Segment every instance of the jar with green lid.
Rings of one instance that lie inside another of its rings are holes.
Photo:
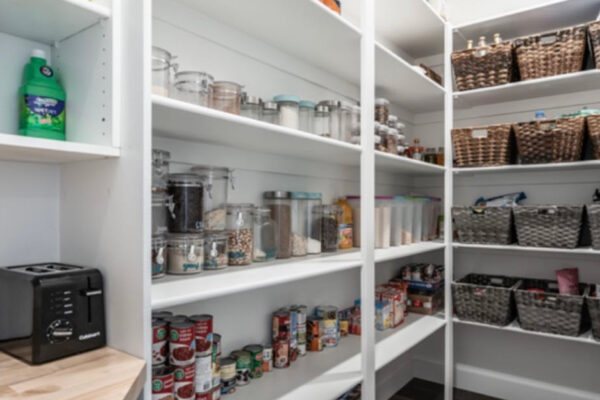
[[[152,270],[152,279],[156,279],[165,276],[166,272],[167,260],[167,241],[165,235],[160,235],[156,236],[152,236],[152,240],[151,264]]]
[[[169,274],[194,274],[202,271],[204,244],[203,236],[200,234],[189,234],[173,233],[168,236],[168,266],[167,270]]]
[[[203,262],[202,266],[204,270],[217,270],[226,268],[228,265],[228,242],[229,234],[226,232],[206,232],[204,235],[204,247]]]
[[[299,130],[306,132],[313,132],[314,128],[314,118],[315,108],[316,104],[311,101],[303,100],[299,102]]]
[[[254,248],[253,261],[258,262],[271,261],[276,258],[278,245],[277,240],[277,226],[271,217],[271,209],[258,207],[254,211]]]
[[[212,76],[206,73],[197,71],[180,71],[175,74],[175,80],[174,84],[175,92],[175,98],[179,100],[202,106],[208,106],[214,80]]]
[[[226,168],[207,166],[194,166],[190,170],[201,178],[203,193],[202,202],[203,200],[203,229],[209,231],[225,231],[226,215],[225,207],[228,199],[228,191],[231,180],[231,170]]]
[[[253,247],[253,213],[254,205],[245,203],[243,204],[227,204],[226,211],[226,227],[228,234],[228,265],[233,266],[248,265],[252,263]]]
[[[203,193],[202,180],[199,175],[187,173],[178,173],[176,174],[170,174],[169,178],[167,191],[173,204],[168,226],[170,233],[198,233],[202,231],[203,227]]]
[[[277,258],[280,259],[290,258],[292,254],[292,244],[291,225],[292,221],[291,216],[291,196],[290,192],[284,191],[267,191],[263,195],[265,206],[271,210],[271,217],[276,223],[278,228],[277,237],[278,249],[277,254]]]

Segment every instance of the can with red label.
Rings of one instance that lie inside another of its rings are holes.
[[[172,399],[174,392],[174,377],[173,368],[169,366],[160,366],[152,368],[152,400]]]
[[[211,355],[213,351],[212,349],[213,333],[213,319],[212,315],[205,314],[203,315],[193,315],[188,318],[194,323],[195,327],[196,351],[198,356],[202,356]]]
[[[168,311],[153,311],[152,314],[151,313],[153,320],[154,318],[159,319],[165,319],[166,316],[167,318],[173,315],[172,312]]]
[[[209,389],[209,391],[201,393],[196,393],[195,396],[195,400],[212,400],[212,393]]]
[[[195,396],[194,382],[195,380],[195,364],[191,364],[187,366],[179,366],[174,368],[174,392],[176,400],[193,400]]]
[[[290,349],[288,341],[282,340],[284,341],[278,341],[273,344],[273,349],[274,357],[273,364],[274,368],[288,368],[290,365],[290,360],[289,355]]]
[[[194,323],[189,322],[176,322],[169,325],[169,356],[170,364],[174,366],[186,366],[194,363],[195,357]]]
[[[263,373],[270,372],[273,370],[273,349],[271,345],[264,345],[263,348]]]
[[[283,341],[281,340],[289,341],[290,337],[290,313],[285,311],[278,311],[273,314],[273,342]]]
[[[196,357],[196,361],[195,382],[195,387],[196,393],[204,393],[211,390],[212,384],[212,355],[206,356],[200,356]]]
[[[152,347],[152,365],[157,366],[161,365],[165,363],[167,359],[167,341],[168,327],[167,323],[163,320],[154,318],[152,321],[153,336]]]
[[[247,345],[242,349],[250,353],[251,359],[251,366],[250,375],[252,379],[257,379],[263,376],[263,346],[255,344],[256,345]]]
[[[216,386],[215,386],[211,389],[211,393],[212,397],[211,400],[220,400],[221,398],[221,388],[220,384]]]

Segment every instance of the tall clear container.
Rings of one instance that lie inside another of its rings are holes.
[[[331,124],[329,107],[325,105],[317,105],[315,110],[314,129],[314,133],[320,136],[325,137],[332,137],[331,132]]]
[[[354,247],[360,247],[361,243],[361,236],[360,211],[360,207],[361,201],[360,196],[346,196],[346,200],[350,205],[352,209],[353,219],[353,241]]]
[[[431,224],[433,217],[433,201],[429,198],[422,198],[421,201],[423,203],[422,224],[421,241],[429,241],[431,236]]]
[[[263,105],[261,119],[264,122],[275,124],[279,124],[279,108],[277,102],[265,102]]]
[[[424,198],[414,198],[413,203],[413,214],[412,237],[412,243],[418,243],[421,241],[423,228],[423,220]]]
[[[321,219],[321,248],[322,252],[334,252],[338,250],[339,238],[339,218],[341,214],[341,208],[336,205],[322,205],[313,208],[313,216]]]
[[[202,231],[203,227],[203,190],[201,177],[195,174],[185,173],[169,174],[168,189],[168,193],[172,202],[171,214],[168,222],[169,232],[174,233],[198,233]]]
[[[174,58],[169,51],[153,45],[152,50],[152,93],[155,94],[165,96],[169,96],[171,85],[171,71],[177,70],[177,65],[172,62]]]
[[[254,247],[253,262],[259,262],[270,261],[275,259],[277,255],[277,250],[278,246],[277,241],[277,226],[275,222],[271,217],[271,210],[268,208],[256,208],[254,211]]]
[[[167,241],[165,235],[152,236],[151,266],[152,270],[152,279],[156,279],[165,276],[166,272],[167,260]]]
[[[226,209],[226,227],[229,235],[228,242],[228,262],[230,266],[235,266],[248,265],[252,263],[254,245],[253,238],[253,228],[254,222],[253,215],[254,205],[245,203],[243,204],[227,204]]]
[[[399,246],[403,245],[403,232],[405,213],[404,209],[406,208],[407,201],[404,196],[395,196],[393,201],[392,210],[391,242],[391,246]]]
[[[393,196],[375,196],[375,248],[390,248],[391,231],[392,215],[391,211],[393,199]]]
[[[170,154],[168,151],[157,149],[152,149],[152,191],[163,191],[163,192],[167,190],[167,186],[169,171]]]
[[[351,141],[352,131],[352,104],[345,102],[340,102],[340,127],[339,140],[349,143]]]
[[[360,136],[361,131],[360,130],[360,119],[361,109],[359,106],[355,105],[351,105],[350,110],[350,126],[351,136]]]
[[[403,213],[402,224],[402,245],[413,244],[413,226],[414,216],[415,202],[414,198],[408,197],[404,197]]]
[[[226,168],[207,166],[193,166],[191,171],[199,176],[201,180],[203,189],[203,224],[204,230],[211,231],[222,231],[226,229],[226,206],[228,199],[228,189],[230,181],[230,170]]]
[[[192,71],[180,71],[175,74],[174,90],[175,89],[174,97],[179,100],[202,106],[207,106],[209,105],[213,82],[214,80],[212,76],[204,72]]]
[[[277,237],[278,245],[277,258],[280,259],[290,258],[292,255],[292,241],[291,226],[292,222],[291,213],[291,196],[290,192],[284,191],[268,191],[263,194],[264,203],[271,211],[271,217],[276,222],[278,229]]]
[[[168,198],[166,194],[162,192],[156,192],[152,194],[152,235],[160,235],[165,234],[168,230],[169,208],[169,204]]]
[[[291,221],[292,239],[292,256],[304,256],[307,254],[308,236],[308,222],[309,218],[308,211],[308,194],[304,192],[290,192],[291,200],[291,215],[292,223]]]
[[[250,118],[257,120],[261,120],[262,112],[263,103],[261,97],[253,96],[246,95],[242,97],[241,111],[241,115]]]
[[[215,108],[215,109],[233,114],[239,115],[241,106],[241,97],[243,86],[237,83],[228,81],[214,81],[211,100],[211,107]]]
[[[277,103],[279,107],[279,125],[286,127],[293,129],[299,129],[299,104],[300,100],[298,96],[292,95],[279,95],[274,97],[273,101]]]
[[[306,132],[314,132],[314,125],[315,103],[307,100],[303,100],[299,102],[299,130]]]
[[[341,127],[342,120],[341,115],[341,102],[337,100],[325,100],[318,103],[318,105],[323,106],[327,106],[329,110],[329,116],[330,120],[329,124],[330,128],[330,137],[338,140],[342,140]]]
[[[322,193],[307,193],[307,232],[308,232],[307,249],[308,254],[317,254],[321,253],[321,233],[322,227],[320,218],[315,218],[313,211],[322,204]]]

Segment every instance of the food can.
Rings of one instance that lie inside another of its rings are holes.
[[[164,320],[153,318],[152,321],[153,336],[152,343],[152,365],[157,366],[161,365],[165,363],[167,359],[167,342],[168,324]]]
[[[270,372],[273,370],[273,349],[271,345],[267,345],[263,345],[263,373]]]
[[[298,340],[298,355],[302,356],[306,355],[307,349],[307,328],[306,324],[307,318],[307,307],[303,305],[298,306],[293,306],[298,313],[297,342]]]
[[[401,269],[401,279],[404,280],[411,280],[411,270],[410,266],[406,265],[408,266],[403,266]]]
[[[289,351],[290,362],[296,361],[298,356],[298,342],[297,338],[298,332],[298,312],[295,310],[290,310],[290,338],[289,342],[290,352]]]
[[[186,366],[194,363],[195,357],[194,323],[189,322],[174,322],[169,325],[169,356],[170,364],[174,366]]]
[[[206,356],[200,356],[196,357],[195,385],[196,393],[204,393],[211,390],[212,384],[212,355]]]
[[[174,392],[176,400],[193,400],[195,396],[194,382],[195,380],[195,364],[191,364],[187,366],[179,366],[174,368]]]
[[[308,351],[322,351],[323,347],[322,343],[323,327],[322,320],[318,318],[314,317],[309,317],[307,320],[307,347]]]
[[[174,315],[176,316],[171,315],[170,316],[166,316],[162,318],[165,321],[169,324],[183,322],[187,322],[189,321],[187,316],[183,315]]]
[[[334,306],[319,306],[315,308],[315,316],[321,319],[326,320],[326,319],[333,320],[337,320],[338,314],[338,308]]]
[[[213,362],[217,362],[216,361],[221,355],[221,335],[217,333],[213,333],[212,336],[212,350]]]
[[[224,394],[232,393],[235,391],[236,381],[236,360],[230,357],[226,357],[221,359],[221,366],[220,370],[221,382],[221,393]]]
[[[252,379],[257,379],[263,376],[263,371],[262,367],[263,361],[263,346],[256,344],[254,345],[247,345],[242,349],[246,351],[251,355],[252,368],[251,366],[250,375]]]
[[[227,380],[221,380],[221,394],[230,394],[235,392],[236,388],[236,379],[234,376],[234,378]]]
[[[239,386],[247,385],[250,381],[250,373],[252,366],[252,358],[250,353],[246,351],[242,350],[236,350],[231,353],[231,357],[236,360],[236,385]]]
[[[278,341],[273,344],[273,349],[274,357],[273,364],[274,368],[288,368],[290,365],[289,350],[290,352],[289,342],[284,340],[282,341]]]
[[[165,317],[169,317],[173,315],[172,312],[168,311],[153,311],[152,314],[152,318],[161,319],[165,319]]]
[[[221,388],[220,384],[218,384],[211,389],[211,400],[220,400],[221,398]]]
[[[212,393],[209,389],[209,391],[200,393],[198,391],[195,395],[195,400],[211,400],[212,398]]]
[[[212,365],[212,372],[211,387],[214,387],[220,384],[221,379],[220,372],[220,368],[216,368],[216,364],[214,362]]]
[[[173,399],[174,389],[174,377],[173,368],[169,366],[160,366],[152,368],[152,400]]]
[[[198,356],[212,355],[213,327],[213,319],[212,315],[205,314],[203,315],[193,315],[188,318],[195,324],[195,328],[196,352]]]
[[[423,273],[422,266],[420,265],[416,265],[412,267],[411,268],[411,280],[416,281],[422,281],[423,279]]]
[[[290,340],[290,313],[285,311],[278,311],[273,314],[273,342],[278,342],[283,340],[288,341]]]
[[[339,335],[338,330],[338,323],[336,319],[322,319],[323,329],[323,334],[322,338],[323,346],[327,348],[332,347],[337,347]]]

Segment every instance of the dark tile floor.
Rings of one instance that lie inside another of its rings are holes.
[[[415,378],[413,379],[397,393],[389,400],[444,400],[444,389],[443,385]],[[457,400],[502,400],[458,389],[455,389],[454,394],[454,399]]]

